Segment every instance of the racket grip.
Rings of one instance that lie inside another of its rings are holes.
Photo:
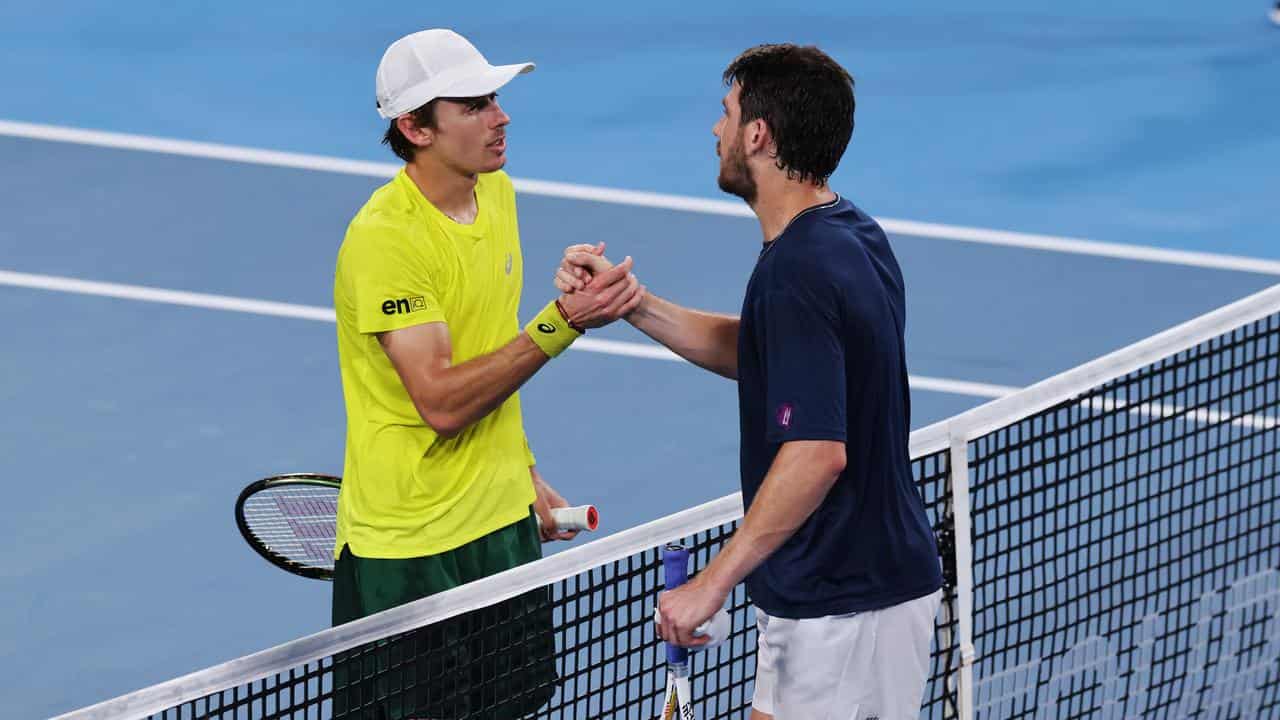
[[[684,584],[688,578],[688,567],[689,553],[687,549],[677,544],[668,544],[663,550],[664,580],[664,585],[667,590],[672,590]],[[668,665],[685,665],[688,660],[688,650],[669,642],[665,644]]]
[[[561,508],[552,508],[551,513],[560,531],[593,531],[598,528],[599,520],[598,510],[592,505]],[[542,524],[541,518],[535,514],[538,519],[539,528]]]

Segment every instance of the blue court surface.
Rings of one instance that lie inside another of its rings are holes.
[[[1163,2],[1122,9],[1111,3],[809,3],[800,14],[764,3],[492,4],[456,12],[388,3],[251,3],[235,0],[175,9],[76,3],[0,5],[0,344],[0,469],[6,481],[0,535],[10,557],[0,570],[0,689],[5,717],[43,718],[322,629],[328,624],[329,587],[270,568],[242,543],[231,516],[237,491],[259,476],[294,471],[341,473],[344,421],[332,322],[326,321],[335,255],[348,219],[382,180],[375,169],[301,162],[245,151],[246,162],[229,160],[226,145],[389,164],[372,98],[373,69],[387,43],[418,28],[449,25],[469,36],[493,62],[537,61],[539,70],[505,88],[500,101],[513,118],[509,173],[572,185],[519,195],[526,270],[524,317],[552,298],[551,274],[565,244],[606,240],[613,258],[630,255],[649,290],[688,305],[735,313],[758,249],[760,229],[731,202],[674,210],[681,201],[622,193],[609,202],[580,199],[583,185],[718,200],[711,128],[719,111],[720,71],[739,50],[763,41],[816,42],[842,61],[858,79],[858,126],[834,187],[886,222],[906,277],[914,427],[924,426],[1274,284],[1280,274],[1280,31],[1264,22],[1265,2]],[[610,533],[736,490],[737,414],[735,386],[680,361],[577,350],[552,363],[523,389],[526,426],[545,477],[573,502],[595,502]],[[140,287],[219,296],[211,309],[167,293],[142,302]],[[591,336],[652,346],[634,330],[617,325]],[[303,306],[282,316],[246,299]],[[216,144],[213,150],[161,144],[157,137]],[[67,134],[67,127],[137,136]]]

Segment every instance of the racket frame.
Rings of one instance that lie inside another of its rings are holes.
[[[311,486],[315,487],[340,488],[342,480],[338,477],[314,473],[291,473],[267,477],[252,483],[243,489],[237,499],[235,506],[235,518],[237,526],[244,540],[261,556],[273,565],[290,573],[308,578],[329,581],[333,579],[333,571],[328,568],[319,568],[298,563],[282,556],[265,547],[251,531],[244,514],[244,506],[249,498],[260,491],[279,486]]]

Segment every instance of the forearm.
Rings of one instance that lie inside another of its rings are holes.
[[[419,384],[423,388],[414,401],[424,419],[441,435],[452,436],[489,414],[514,393],[550,359],[523,331],[516,338],[492,353],[476,357],[459,364],[436,370],[431,375],[430,380]]]
[[[729,379],[737,379],[737,339],[739,318],[685,308],[649,293],[636,309],[625,318],[636,328],[690,362]]]
[[[762,484],[749,510],[735,534],[703,572],[704,580],[726,594],[786,542],[817,509],[844,468],[844,444],[824,441],[796,441],[784,444]]]

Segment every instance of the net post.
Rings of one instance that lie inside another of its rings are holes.
[[[976,657],[973,641],[973,616],[972,525],[970,511],[968,456],[968,438],[964,432],[953,429],[949,432],[951,507],[954,529],[954,539],[956,574],[956,615],[958,635],[959,666],[957,687],[959,720],[971,720],[974,716],[974,690],[973,667]]]

